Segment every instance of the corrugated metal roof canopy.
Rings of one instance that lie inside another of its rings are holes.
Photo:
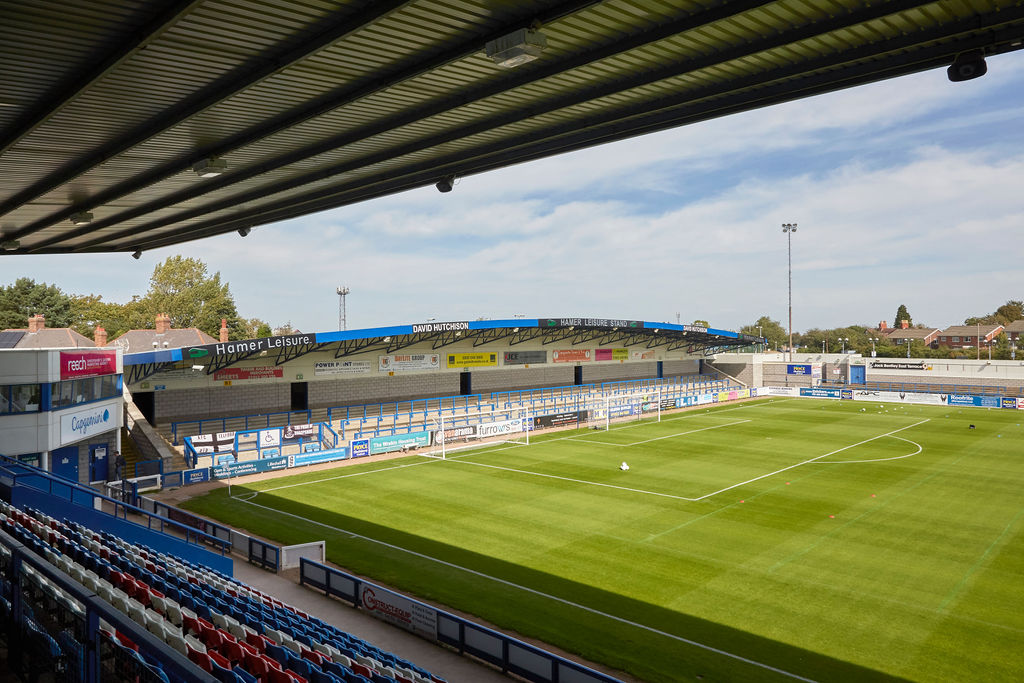
[[[239,230],[553,154],[951,63],[956,55],[974,49],[990,55],[1020,48],[1024,29],[1024,2],[971,0],[855,2],[851,0],[541,1],[434,0],[343,2],[316,0],[91,0],[75,3],[41,0],[30,3],[5,3],[0,28],[0,233],[7,253],[133,252]],[[528,27],[542,32],[548,44],[540,58],[513,69],[500,68],[484,54],[486,42]],[[227,162],[224,174],[202,178],[192,168],[211,157]]]

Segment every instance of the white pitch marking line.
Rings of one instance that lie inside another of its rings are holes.
[[[790,678],[808,683],[817,683],[814,679],[810,679],[727,651],[611,614],[550,594],[431,556],[333,526],[284,511],[248,501],[241,501],[277,514],[286,515],[333,531],[399,551],[492,581],[600,616],[653,633],[760,668],[771,671]]]
[[[567,437],[567,439],[580,442],[622,447],[629,447],[659,440],[667,439],[708,430],[731,426],[753,421],[748,419],[720,425],[716,425],[658,437],[629,443],[622,443],[584,439],[575,437]]]
[[[675,434],[672,434],[626,444],[626,446],[634,446],[656,441],[699,432],[726,427],[753,421],[748,419],[719,425],[716,425],[692,430]]]
[[[812,463],[826,457],[884,437],[890,436],[894,434],[930,421],[930,419],[925,419],[915,423],[859,442],[801,462],[780,469],[730,486],[692,500],[699,501],[718,494],[732,489],[788,470],[805,464]]]
[[[917,446],[917,451],[904,455],[887,458],[883,458],[860,460],[834,461],[823,461],[814,464],[840,464],[863,463],[881,462],[894,460],[912,457],[923,452],[923,447],[916,442],[900,437],[893,436],[892,438],[904,441]]]
[[[626,487],[565,477],[506,467],[468,461],[466,460],[450,460],[452,462],[512,472],[522,474],[540,477],[549,478],[583,484],[609,488],[638,493],[687,501],[694,501],[698,499]]]

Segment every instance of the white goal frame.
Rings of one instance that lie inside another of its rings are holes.
[[[660,424],[662,416],[662,390],[659,385],[654,393],[650,392],[635,393],[623,395],[604,395],[604,430],[609,432],[612,421],[611,413],[613,405],[617,406],[626,405],[641,405],[645,402],[654,401],[656,406],[656,419]],[[638,421],[644,419],[643,411],[639,409],[634,417]],[[625,416],[615,418],[615,421],[625,421]]]
[[[461,416],[460,423],[466,417],[479,419],[466,426],[476,430],[466,443],[450,448],[445,437],[446,429],[453,429],[454,416],[450,416],[447,423],[443,414],[438,414],[438,427],[434,438],[440,445],[440,455],[435,451],[433,457],[447,458],[448,452],[477,448],[483,446],[504,443],[509,443],[529,446],[530,434],[533,428],[531,408],[525,404],[514,407],[483,411],[467,416]],[[491,426],[490,434],[480,435],[480,428]],[[522,425],[516,429],[517,420]]]

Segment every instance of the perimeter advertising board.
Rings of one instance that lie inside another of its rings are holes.
[[[978,396],[958,394],[949,394],[947,401],[948,405],[953,406],[976,407],[1002,407],[1002,397],[988,396]]]
[[[573,411],[539,416],[535,416],[533,419],[534,428],[539,429],[553,427],[562,427],[572,425],[577,425],[588,418],[589,411]]]
[[[278,456],[277,457],[265,458],[221,465],[211,468],[211,478],[221,478],[234,477],[286,469],[288,465],[289,456]]]
[[[943,405],[945,401],[942,394],[903,392],[886,391],[865,389],[866,390],[854,390],[854,400],[876,401],[884,403],[903,403],[922,404]]]
[[[433,443],[437,445],[444,443],[449,443],[453,441],[470,439],[476,436],[476,425],[467,425],[448,428],[441,430],[436,430],[433,434]]]
[[[482,439],[514,433],[522,432],[525,428],[523,419],[520,418],[477,425],[477,437]]]
[[[63,351],[59,352],[60,374],[60,380],[84,378],[113,374],[117,373],[116,351],[107,351],[89,351],[67,352]]]
[[[363,609],[375,617],[431,640],[437,640],[437,613],[435,609],[427,605],[409,599],[399,594],[372,584],[362,583],[359,592],[359,599]]]
[[[392,354],[378,357],[378,370],[384,372],[400,372],[413,371],[436,370],[440,368],[440,354]]]
[[[777,386],[770,386],[761,388],[766,391],[759,392],[763,395],[786,396],[794,397],[800,396],[799,388],[795,387]]]
[[[362,457],[370,455],[369,439],[361,439],[359,440],[354,440],[350,442],[350,451],[353,458]]]
[[[430,443],[430,432],[426,431],[412,432],[413,433],[370,438],[369,443],[369,450],[371,455],[396,451],[406,447],[413,448],[428,446]]]
[[[837,399],[841,398],[841,390],[837,388],[833,389],[829,388],[824,388],[815,387],[811,388],[799,388],[799,396],[819,398],[833,398]]]

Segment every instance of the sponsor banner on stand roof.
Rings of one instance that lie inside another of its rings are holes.
[[[437,613],[435,609],[427,605],[409,599],[401,595],[372,584],[362,583],[359,590],[359,599],[363,609],[373,616],[386,622],[431,640],[437,640]]]
[[[455,321],[453,322],[432,322],[416,324],[412,324],[412,333],[430,333],[456,331],[463,331],[469,329],[469,321]]]
[[[385,372],[395,372],[429,370],[440,369],[440,354],[392,354],[378,357],[378,370]]]
[[[634,320],[616,319],[572,318],[542,318],[538,320],[538,326],[542,328],[567,328],[578,327],[583,328],[616,329],[616,328],[637,330],[645,328],[643,321]]]
[[[371,373],[373,369],[371,361],[318,361],[314,363],[314,376],[322,376]]]
[[[547,362],[547,352],[542,350],[533,350],[531,351],[506,351],[503,355],[503,365],[543,364]]]
[[[99,350],[95,351],[85,351],[67,352],[63,351],[59,352],[60,374],[61,380],[107,375],[117,373],[116,351]]]
[[[258,367],[242,368],[233,367],[219,370],[214,373],[213,378],[216,381],[228,380],[232,381],[239,380],[254,380],[279,378],[283,377],[283,368],[276,366],[256,366]]]
[[[254,354],[262,352],[316,344],[315,334],[297,334],[255,339],[225,342],[182,348],[183,359],[190,360],[222,355],[239,354]]]
[[[656,352],[652,350],[648,351],[634,351],[630,353],[630,358],[633,360],[648,360],[656,358]]]
[[[565,349],[552,351],[552,361],[556,363],[575,362],[586,362],[592,360],[592,351],[589,349]]]
[[[594,357],[596,361],[625,360],[629,359],[629,351],[623,348],[621,349],[596,349],[594,353]]]
[[[448,368],[485,367],[493,367],[497,366],[497,353],[483,352],[485,353],[451,353],[446,355]]]
[[[121,406],[119,400],[113,400],[95,404],[91,404],[84,408],[60,411],[60,436],[59,445],[77,442],[95,435],[101,433],[116,429],[121,426]]]

